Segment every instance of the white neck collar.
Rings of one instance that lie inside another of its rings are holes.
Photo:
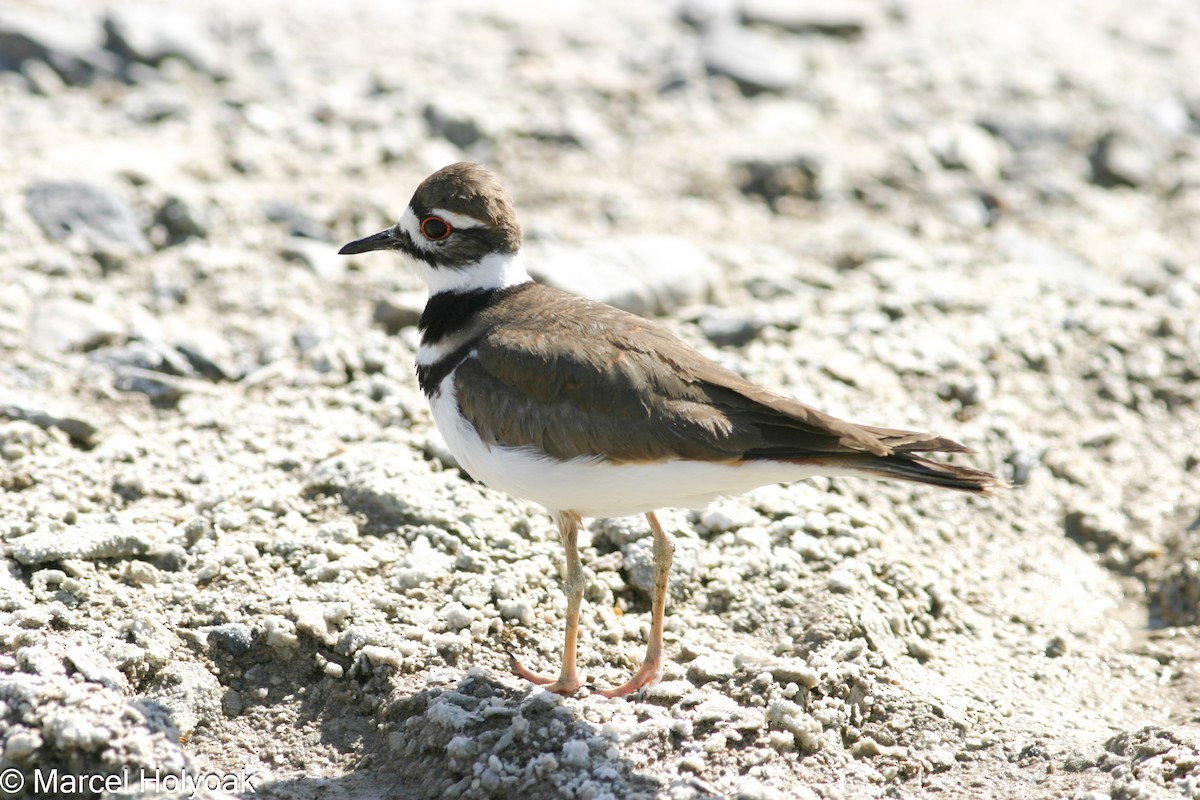
[[[428,287],[430,297],[443,292],[462,293],[506,288],[528,282],[532,280],[525,268],[519,252],[509,254],[493,253],[486,256],[477,263],[456,268],[443,267],[435,268],[419,260],[412,259]]]

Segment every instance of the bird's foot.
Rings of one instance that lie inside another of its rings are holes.
[[[661,679],[664,668],[662,656],[654,656],[646,659],[636,673],[625,683],[620,686],[611,689],[598,691],[600,695],[610,698],[624,697],[643,688],[654,685]]]
[[[548,691],[563,695],[573,695],[583,684],[575,669],[564,670],[556,679],[533,672],[520,663],[518,659],[510,653],[510,670],[519,677],[534,684],[541,686]]]

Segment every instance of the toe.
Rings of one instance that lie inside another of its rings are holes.
[[[663,667],[662,658],[650,658],[645,661],[634,675],[625,683],[615,688],[598,691],[600,695],[611,698],[622,697],[629,695],[641,689],[657,684],[662,677]]]
[[[512,672],[522,679],[543,687],[548,691],[564,695],[572,695],[584,684],[574,669],[562,674],[556,679],[533,672],[520,663],[516,657],[509,653],[510,665]]]

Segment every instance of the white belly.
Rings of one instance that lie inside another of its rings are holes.
[[[471,476],[494,489],[540,504],[553,511],[572,511],[586,517],[616,517],[638,514],[665,507],[702,508],[717,497],[739,494],[759,486],[795,481],[820,474],[831,475],[834,471],[779,462],[759,461],[737,466],[715,463],[679,460],[661,463],[615,464],[592,458],[557,461],[526,447],[492,447],[483,442],[471,424],[459,413],[452,371],[430,401],[433,418],[451,453]]]

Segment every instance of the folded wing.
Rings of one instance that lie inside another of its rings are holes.
[[[593,458],[618,463],[682,459],[734,463],[763,459],[823,465],[884,477],[933,483],[969,491],[985,491],[997,481],[988,473],[932,462],[913,454],[924,452],[965,452],[967,448],[941,436],[853,424],[761,388],[716,364],[658,326],[613,308],[539,286],[538,302],[505,314],[500,306],[488,313],[504,313],[504,325],[488,326],[456,373],[459,408],[489,444],[540,449],[553,459]]]

